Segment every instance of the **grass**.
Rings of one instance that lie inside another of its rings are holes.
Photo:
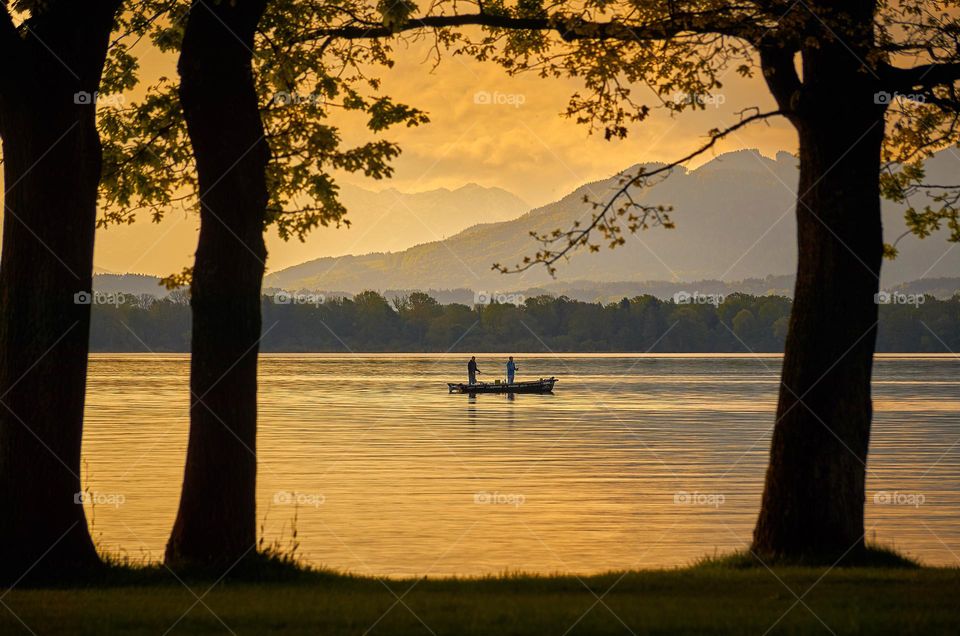
[[[920,563],[904,555],[892,547],[876,544],[872,544],[868,542],[862,551],[845,553],[842,562],[845,567],[856,566],[867,568],[899,568],[916,569],[921,567]],[[717,556],[705,557],[696,562],[695,566],[703,568],[713,567],[739,569],[761,567],[775,565],[780,567],[787,566],[815,566],[833,563],[837,564],[832,556],[825,556],[806,563],[803,559],[787,561],[773,561],[766,559],[761,561],[754,553],[747,551]]]
[[[777,566],[770,570],[741,555],[706,560],[684,569],[611,573],[587,577],[511,575],[484,578],[378,579],[300,568],[281,558],[268,558],[219,582],[200,573],[181,574],[179,579],[161,566],[129,567],[113,564],[99,579],[84,587],[9,590],[0,600],[0,634],[268,634],[453,634],[458,635],[631,634],[931,634],[960,632],[960,604],[955,602],[960,585],[960,569],[921,568],[901,558],[885,561],[883,567],[823,567]]]

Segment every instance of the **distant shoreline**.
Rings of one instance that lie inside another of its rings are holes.
[[[458,360],[474,355],[480,358],[502,358],[506,355],[511,355],[519,359],[579,358],[586,359],[701,359],[705,358],[720,359],[779,359],[783,357],[783,352],[744,353],[740,352],[660,352],[656,353],[632,352],[481,352],[474,351],[466,352],[369,351],[358,351],[352,352],[338,351],[261,351],[259,357],[289,357],[312,356],[337,359],[346,359],[360,357],[388,359],[392,357],[419,358],[425,357]],[[126,357],[161,357],[168,356],[189,359],[190,351],[94,351],[90,353],[91,358]],[[873,356],[877,359],[903,359],[960,360],[960,356],[952,353],[922,352],[878,352]]]

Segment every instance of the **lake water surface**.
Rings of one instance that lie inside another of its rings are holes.
[[[518,356],[519,378],[560,377],[554,396],[448,395],[444,382],[463,379],[466,359],[463,355],[274,355],[261,357],[258,507],[266,540],[288,545],[295,521],[300,554],[310,563],[371,575],[475,575],[513,571],[590,573],[613,569],[677,566],[712,553],[742,549],[749,541],[759,504],[774,416],[780,356],[584,355]],[[100,355],[93,356],[90,369],[83,454],[85,485],[105,502],[90,508],[95,536],[104,551],[159,560],[176,512],[188,434],[188,357],[183,355]],[[960,548],[960,385],[956,356],[880,356],[874,372],[875,419],[868,470],[867,535],[931,564],[957,565]],[[502,376],[503,356],[478,356],[484,380]]]

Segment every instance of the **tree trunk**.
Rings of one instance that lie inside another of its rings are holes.
[[[168,564],[229,567],[253,551],[256,539],[255,498],[256,473],[257,357],[261,330],[260,297],[266,252],[263,237],[267,200],[266,173],[269,151],[260,117],[251,64],[254,32],[267,0],[239,0],[234,3],[194,4],[188,20],[179,65],[181,80],[180,95],[196,161],[201,205],[201,228],[191,287],[192,333],[190,433],[183,487],[177,518],[165,553]]]
[[[89,296],[76,296],[91,291],[97,195],[101,166],[101,150],[92,98],[100,82],[116,2],[99,2],[95,8],[70,2],[51,5],[40,19],[31,19],[29,36],[5,41],[3,46],[16,52],[16,58],[5,60],[0,95],[0,135],[3,141],[5,196],[2,255],[0,259],[0,528],[0,582],[71,577],[95,568],[100,562],[89,532],[81,499],[80,459],[90,316]],[[87,96],[74,99],[80,90]]]
[[[855,57],[835,44],[812,53],[805,51],[803,96],[793,119],[800,137],[800,172],[797,211],[799,257],[794,300],[785,349],[775,429],[760,514],[754,533],[753,550],[759,557],[832,563],[843,556],[854,558],[863,554],[866,465],[872,412],[870,383],[878,313],[875,301],[882,259],[882,236],[879,183],[880,153],[884,133],[883,107],[874,104],[872,78],[859,68]]]

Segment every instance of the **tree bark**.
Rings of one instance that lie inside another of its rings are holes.
[[[267,201],[266,168],[270,156],[260,116],[252,68],[253,35],[267,0],[239,0],[234,3],[195,3],[190,12],[179,63],[180,96],[197,166],[200,201],[201,227],[191,286],[192,334],[190,431],[183,487],[178,513],[166,551],[166,562],[175,565],[230,567],[252,552],[256,541],[255,497],[256,475],[257,359],[261,328],[260,297],[266,252],[263,237]]]
[[[80,575],[101,563],[90,536],[81,499],[80,459],[91,304],[75,294],[91,291],[97,195],[102,155],[93,96],[98,89],[117,1],[95,3],[55,2],[29,20],[29,34],[23,37],[13,31],[7,14],[2,15],[3,50],[15,56],[5,59],[0,84],[0,133],[3,143],[5,194],[2,254],[0,262],[0,511],[0,583]]]
[[[852,53],[836,42],[803,53],[803,86],[790,96],[777,95],[781,105],[788,98],[800,141],[800,174],[797,208],[798,264],[794,301],[785,348],[776,422],[761,509],[751,549],[761,558],[833,563],[842,557],[854,559],[864,553],[864,512],[866,465],[872,415],[871,376],[878,310],[875,302],[882,259],[882,235],[879,180],[881,149],[884,133],[883,106],[875,104],[876,84]],[[787,69],[777,80],[790,86]]]

